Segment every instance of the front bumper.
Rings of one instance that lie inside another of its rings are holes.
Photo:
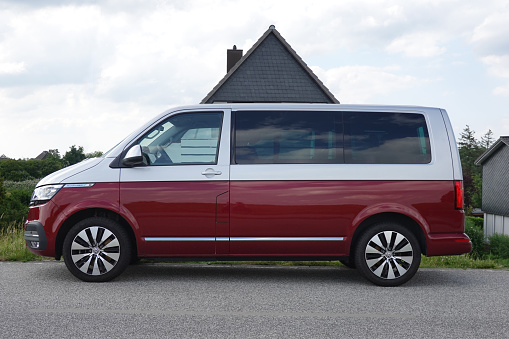
[[[44,229],[43,225],[39,222],[35,221],[31,221],[26,224],[24,236],[27,245],[29,249],[33,250],[40,251],[46,250],[47,246],[47,238]]]

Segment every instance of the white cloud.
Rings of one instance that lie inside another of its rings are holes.
[[[489,73],[495,77],[506,79],[509,79],[509,53],[505,55],[493,55],[487,56],[482,58],[482,62],[487,65]],[[509,96],[509,82],[502,86],[498,86],[492,91],[496,95]]]
[[[402,53],[409,57],[426,57],[426,58],[438,56],[446,52],[446,48],[440,46],[440,38],[433,33],[429,33],[419,32],[398,37],[389,44],[386,49],[390,53]]]
[[[470,41],[475,49],[481,57],[482,62],[486,65],[489,73],[496,78],[509,79],[509,38],[509,25],[507,25],[507,19],[509,16],[509,4],[505,3],[497,4],[495,9],[483,20],[481,24],[477,25],[473,31]],[[509,96],[509,81],[504,85],[493,88],[493,94],[503,96]]]
[[[509,5],[505,5],[504,7],[498,8],[490,15],[485,18],[482,23],[475,27],[471,37],[471,41],[474,46],[479,52],[480,54],[487,55],[493,54],[497,55],[509,53],[509,39],[507,38],[509,35],[509,25],[506,23],[509,16]]]
[[[0,63],[0,75],[3,74],[15,74],[22,73],[26,71],[24,62],[2,62],[4,63]]]
[[[483,63],[485,63],[489,68],[489,70],[492,75],[504,78],[509,78],[509,53],[505,55],[492,55],[482,58]]]
[[[487,0],[479,3],[460,0],[423,1],[381,0],[325,0],[317,2],[294,0],[274,1],[270,0],[250,1],[221,0],[211,1],[158,1],[150,2],[134,0],[79,1],[52,0],[43,2],[4,1],[0,9],[0,143],[0,153],[15,157],[35,156],[44,149],[59,148],[63,153],[72,144],[84,146],[86,151],[104,150],[138,125],[164,109],[175,105],[198,103],[226,73],[226,49],[235,44],[246,52],[272,23],[302,58],[326,62],[310,64],[317,75],[342,103],[366,103],[378,97],[414,89],[413,98],[423,96],[417,91],[424,78],[442,78],[450,87],[440,92],[453,91],[460,97],[467,80],[477,81],[478,74],[468,73],[455,80],[447,73],[451,64],[462,64],[465,71],[482,63],[498,82],[491,84],[500,101],[509,96],[509,86],[500,85],[500,80],[506,81],[509,68],[507,57],[509,32],[505,20],[509,15],[504,0]],[[475,65],[467,58],[453,57],[473,48],[479,57]],[[38,136],[37,143],[27,144],[23,135],[33,135],[35,130]],[[12,139],[19,145],[10,153],[11,147]]]
[[[378,67],[366,66],[347,66],[324,70],[319,67],[312,67],[313,71],[336,96],[341,103],[369,103],[374,96],[388,94],[392,92],[416,86],[421,82],[417,78],[407,75],[398,75],[399,67],[397,66]]]
[[[9,140],[10,150],[2,150],[7,156],[16,157],[36,157],[42,150],[57,149],[64,153],[72,145],[84,146],[86,153],[98,150],[105,151],[143,123],[165,109],[166,106],[158,105],[149,106],[133,103],[117,103],[89,94],[81,85],[65,84],[34,88],[30,94],[24,94],[22,100],[14,99],[15,95],[8,90],[0,90],[0,107],[9,107],[10,112],[17,112],[17,114],[0,114],[0,133],[2,137],[2,147],[5,140]]]

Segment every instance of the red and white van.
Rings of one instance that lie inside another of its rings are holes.
[[[117,276],[136,258],[161,258],[203,260],[340,260],[348,266],[356,267],[373,283],[386,286],[399,285],[409,280],[419,268],[421,254],[433,256],[469,253],[472,244],[464,231],[462,173],[453,131],[445,110],[425,107],[288,104],[214,104],[175,108],[163,113],[129,136],[101,158],[90,159],[53,173],[39,182],[33,194],[25,234],[26,243],[33,253],[63,259],[71,273],[84,281],[107,281]]]

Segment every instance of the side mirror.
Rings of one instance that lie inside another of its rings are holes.
[[[145,161],[144,162],[144,157],[142,151],[141,145],[134,145],[134,146],[130,148],[128,152],[126,154],[122,162],[123,165],[129,167],[141,166],[145,166],[147,165]]]

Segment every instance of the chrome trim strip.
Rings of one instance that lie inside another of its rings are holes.
[[[71,184],[66,184],[62,187],[65,188],[78,188],[87,187],[91,187],[95,185],[95,183],[73,183]]]
[[[344,241],[344,237],[229,237],[216,237],[218,238],[210,237],[147,237],[143,239],[148,242],[175,241],[185,242],[194,241]]]
[[[24,236],[27,237],[34,237],[39,238],[39,234],[35,231],[25,231]]]
[[[143,240],[150,242],[174,241],[186,242],[191,241],[216,241],[216,237],[147,237]]]
[[[40,236],[36,233],[38,232],[30,233],[33,231],[28,231],[24,233],[24,237],[26,240],[39,241]]]
[[[230,240],[233,241],[342,241],[345,239],[342,237],[231,237]]]

